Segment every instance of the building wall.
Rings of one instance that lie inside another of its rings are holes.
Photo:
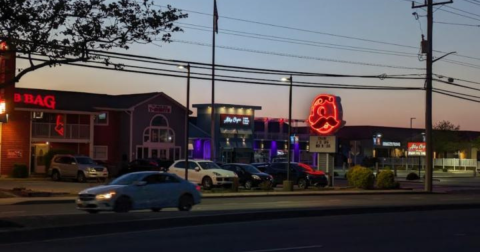
[[[9,122],[2,124],[1,168],[1,175],[11,175],[11,173],[15,164],[20,164],[30,166],[30,112],[20,111],[12,111],[9,115]],[[12,154],[16,151],[19,155],[15,156]]]
[[[121,114],[125,112],[112,111],[108,111],[108,125],[94,125],[94,146],[108,146],[108,160],[105,162],[112,164],[120,164],[122,156],[121,150],[126,146],[120,146],[126,144],[128,149],[128,141],[121,142],[123,138],[128,138],[128,134],[121,134],[121,129],[122,125]]]
[[[175,133],[173,146],[180,147],[181,158],[184,158],[185,134],[185,108],[162,95],[160,95],[144,103],[135,108],[134,112],[133,121],[132,152],[136,153],[137,146],[140,146],[144,144],[144,132],[147,127],[149,127],[152,120],[156,115],[163,115],[168,120],[169,126]],[[171,106],[171,113],[155,113],[149,111],[149,105],[154,105]]]

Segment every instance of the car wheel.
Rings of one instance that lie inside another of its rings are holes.
[[[83,183],[86,182],[86,178],[84,173],[80,171],[81,172],[78,172],[77,176],[77,180],[79,183]]]
[[[298,187],[301,189],[307,189],[308,187],[308,182],[304,179],[302,178],[298,180]]]
[[[126,213],[130,211],[132,207],[132,203],[130,199],[131,198],[125,197],[127,196],[122,196],[115,201],[114,208],[114,212],[119,213]]]
[[[152,210],[151,208],[152,212],[159,212],[163,209],[159,208],[152,208]]]
[[[213,182],[211,178],[209,177],[205,177],[204,179],[203,177],[202,184],[203,188],[206,190],[210,190],[213,186]]]
[[[88,210],[86,211],[90,214],[96,214],[100,212],[97,210]]]
[[[253,188],[253,182],[251,180],[247,180],[244,185],[245,189],[250,190]]]
[[[55,169],[52,173],[52,180],[55,181],[60,181],[61,179],[60,173],[56,170]]]
[[[192,196],[190,195],[182,195],[179,200],[179,205],[178,207],[179,211],[190,211],[194,204],[194,201]]]

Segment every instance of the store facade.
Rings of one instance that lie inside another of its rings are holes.
[[[244,163],[249,163],[253,161],[254,157],[253,147],[254,141],[254,125],[255,111],[262,108],[258,106],[252,106],[229,104],[215,104],[214,124],[215,136],[215,160],[227,163],[235,162]],[[197,109],[196,127],[205,132],[211,132],[211,104],[194,104],[193,107]],[[212,154],[210,141],[199,139],[192,139],[193,152],[195,153],[194,157],[197,158],[211,159]]]
[[[163,93],[154,93],[123,95],[109,95],[86,93],[49,90],[16,88],[12,103],[7,103],[11,109],[5,122],[0,123],[0,175],[9,177],[15,164],[28,166],[30,174],[42,174],[46,173],[44,157],[47,152],[52,149],[68,150],[74,153],[91,157],[95,160],[117,165],[138,158],[154,158],[174,160],[184,157],[183,149],[185,136],[185,107]]]

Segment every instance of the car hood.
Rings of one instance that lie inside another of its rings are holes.
[[[101,185],[103,186],[99,186],[86,189],[80,192],[79,194],[100,194],[118,190],[125,187],[125,185]]]
[[[209,170],[205,170],[212,173],[214,173],[214,172],[222,175],[223,176],[234,177],[235,175],[236,174],[232,171],[230,171],[222,169],[207,169]]]

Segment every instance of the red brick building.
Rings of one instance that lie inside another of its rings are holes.
[[[185,107],[163,93],[154,93],[123,95],[108,95],[87,93],[16,88],[12,104],[7,104],[12,108],[8,113],[8,122],[0,124],[0,175],[9,177],[15,164],[28,165],[30,173],[42,174],[46,172],[43,156],[51,149],[63,149],[111,164],[118,164],[123,160],[130,161],[136,158],[163,158],[173,160],[185,157],[183,152],[185,126]]]

